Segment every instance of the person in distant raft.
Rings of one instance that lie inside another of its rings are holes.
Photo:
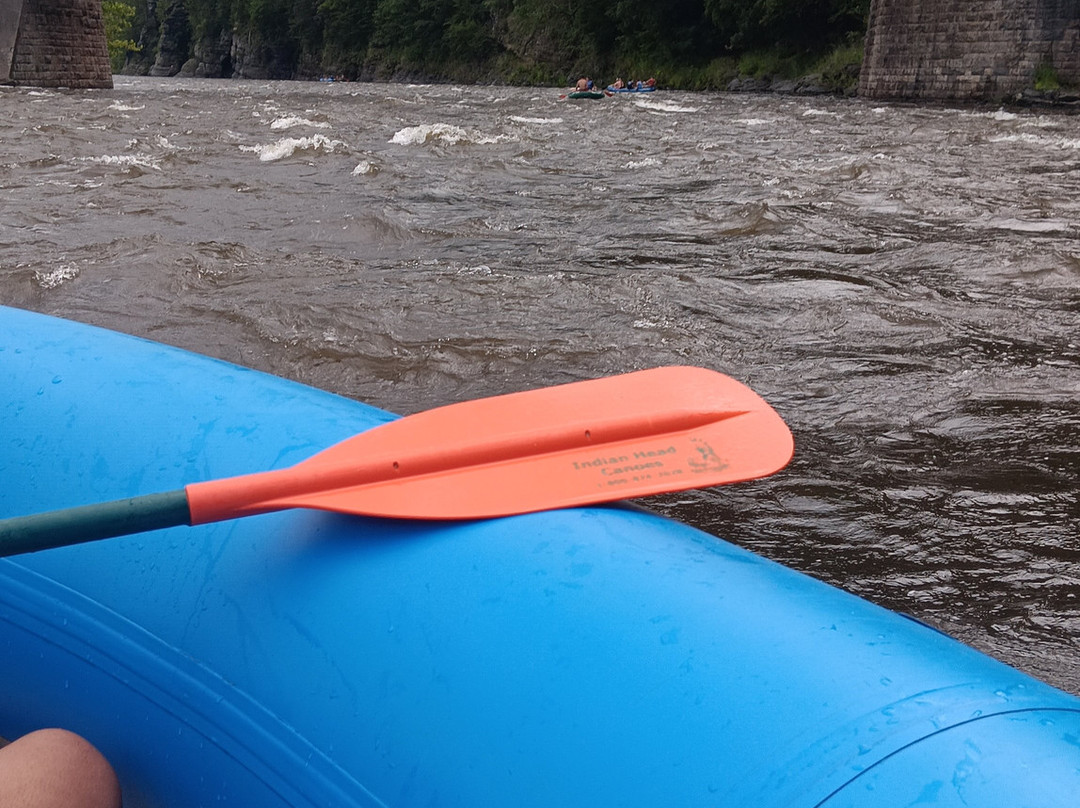
[[[62,729],[44,729],[29,733],[0,749],[0,805],[4,808],[121,808],[121,791],[116,776],[111,766],[94,746],[77,734]]]

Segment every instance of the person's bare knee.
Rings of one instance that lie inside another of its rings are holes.
[[[50,808],[62,806],[66,808],[119,808],[121,803],[119,786],[115,774],[107,761],[90,743],[78,735],[62,729],[46,729],[29,733],[0,750],[0,805],[13,808]]]

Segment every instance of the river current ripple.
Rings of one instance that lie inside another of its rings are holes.
[[[721,370],[749,383],[777,408],[796,434],[797,456],[788,469],[768,480],[656,499],[648,504],[767,556],[916,617],[1074,693],[1080,684],[1080,118],[1058,113],[873,104],[864,100],[672,93],[579,102],[561,99],[556,89],[117,78],[114,90],[81,92],[0,88],[0,302],[131,332],[308,383],[402,413],[453,401],[664,364],[697,364]]]

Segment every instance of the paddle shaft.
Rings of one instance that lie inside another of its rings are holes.
[[[148,495],[0,520],[0,556],[14,555],[164,528],[190,524],[190,513],[185,489]]]

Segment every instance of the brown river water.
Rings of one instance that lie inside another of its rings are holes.
[[[77,92],[0,87],[0,302],[113,328],[271,372],[404,413],[464,399],[666,364],[699,364],[741,378],[773,404],[793,429],[798,450],[790,468],[767,480],[651,500],[645,504],[934,626],[1076,694],[1080,686],[1080,117],[1044,111],[882,105],[861,100],[663,92],[593,101],[565,101],[555,89],[118,78],[114,90]]]

